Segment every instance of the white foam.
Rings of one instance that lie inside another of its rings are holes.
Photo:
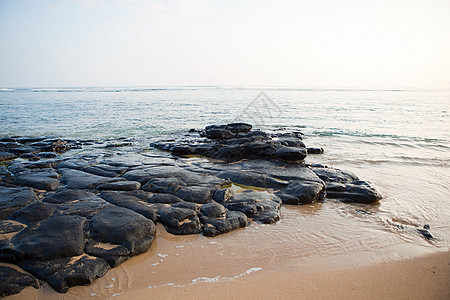
[[[157,254],[158,257],[163,258],[167,257],[169,255],[167,254]]]
[[[262,270],[262,268],[260,267],[255,267],[249,269],[242,273],[238,275],[230,277],[223,277],[220,275],[211,278],[209,277],[200,277],[190,280],[192,281],[188,284],[180,284],[176,285],[173,283],[168,283],[163,285],[157,286],[148,286],[149,289],[154,288],[167,286],[180,287],[184,287],[196,284],[205,283],[215,283],[221,281],[229,281],[234,280],[241,277],[246,276],[254,272],[256,272]]]

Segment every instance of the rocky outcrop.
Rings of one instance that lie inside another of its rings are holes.
[[[282,204],[299,205],[334,199],[341,202],[376,203],[381,197],[374,187],[352,173],[320,165],[308,165],[304,163],[306,155],[323,152],[322,148],[306,148],[300,132],[265,132],[253,129],[251,125],[243,123],[207,126],[204,130],[192,130],[189,134],[152,143],[154,147],[169,152],[153,151],[159,154],[152,155],[133,147],[133,143],[123,140],[102,142],[61,140],[56,138],[0,138],[0,261],[18,265],[31,276],[6,267],[0,267],[0,276],[5,284],[0,284],[0,296],[19,292],[26,286],[37,286],[38,280],[43,280],[60,292],[66,292],[71,286],[90,283],[133,256],[147,251],[154,240],[157,222],[161,222],[169,233],[178,235],[201,234],[212,237],[245,227],[251,222],[271,224],[281,219],[280,209]],[[187,155],[199,155],[213,159],[178,159]],[[71,154],[70,149],[80,149],[87,146],[87,151]]]

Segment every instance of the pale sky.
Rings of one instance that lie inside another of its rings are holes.
[[[359,87],[410,87],[441,88],[450,87],[450,0],[306,0],[292,1],[170,0],[166,1],[136,0],[0,0],[0,87],[68,87],[91,86],[175,86],[179,85],[332,87],[346,86]]]

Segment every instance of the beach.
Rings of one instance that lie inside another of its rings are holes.
[[[305,163],[311,165],[317,164],[352,172],[373,185],[382,197],[379,202],[370,204],[346,203],[331,199],[300,205],[283,204],[280,210],[280,220],[268,225],[253,221],[247,226],[212,238],[201,234],[177,235],[169,234],[161,223],[156,226],[156,234],[149,251],[133,257],[108,272],[89,286],[72,286],[66,294],[58,293],[45,283],[38,291],[30,287],[10,298],[17,299],[99,298],[128,299],[155,297],[170,298],[206,298],[214,292],[216,297],[309,298],[353,298],[448,299],[448,263],[450,206],[448,202],[449,190],[448,132],[444,126],[448,120],[447,92],[364,90],[309,90],[263,89],[281,111],[279,115],[260,115],[253,127],[277,134],[302,131],[304,143],[309,147],[322,147],[325,153],[306,156]],[[72,139],[72,143],[86,139],[88,145],[67,151],[57,158],[65,161],[75,157],[85,160],[95,159],[114,164],[120,161],[132,165],[174,164],[192,170],[199,167],[210,167],[210,161],[202,157],[174,157],[149,145],[159,140],[184,139],[191,128],[198,130],[209,124],[222,124],[249,119],[248,105],[260,92],[253,89],[228,89],[177,88],[173,89],[91,89],[52,91],[24,90],[1,92],[0,99],[4,102],[2,120],[5,136],[48,136]],[[49,104],[55,102],[62,104],[57,108]],[[36,114],[28,113],[29,106]],[[45,158],[36,163],[46,163]],[[17,159],[23,163],[35,163]]]

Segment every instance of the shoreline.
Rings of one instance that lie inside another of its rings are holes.
[[[200,299],[210,299],[213,292],[216,299],[228,299],[232,297],[244,298],[309,299],[448,299],[450,295],[450,251],[439,251],[415,257],[375,263],[363,266],[349,266],[338,268],[313,267],[305,265],[298,265],[294,267],[282,266],[277,269],[254,269],[233,278],[214,280],[201,279],[195,282],[181,285],[173,284],[149,288],[142,280],[139,287],[135,287],[125,291],[112,294],[99,294],[94,287],[111,279],[106,276],[97,280],[92,286],[81,286],[75,287],[66,295],[61,295],[47,286],[38,290],[28,287],[20,293],[9,297],[8,299],[40,299],[82,298],[89,297],[95,299],[147,299],[151,297],[169,299],[191,298]],[[144,267],[141,262],[130,260],[131,265]],[[134,272],[130,272],[129,277],[135,277]],[[106,292],[108,288],[101,289]]]
[[[181,287],[162,287],[158,289],[131,291],[117,297],[117,299],[143,299],[150,296],[176,299],[182,297],[188,298],[207,299],[212,291],[218,299],[226,299],[230,297],[250,298],[251,297],[292,299],[296,298],[331,299],[380,299],[384,298],[407,299],[450,299],[450,251],[427,255],[417,258],[402,260],[395,262],[387,262],[364,267],[356,267],[344,270],[316,271],[289,270],[285,269],[258,273],[243,277],[237,280],[193,285]]]

